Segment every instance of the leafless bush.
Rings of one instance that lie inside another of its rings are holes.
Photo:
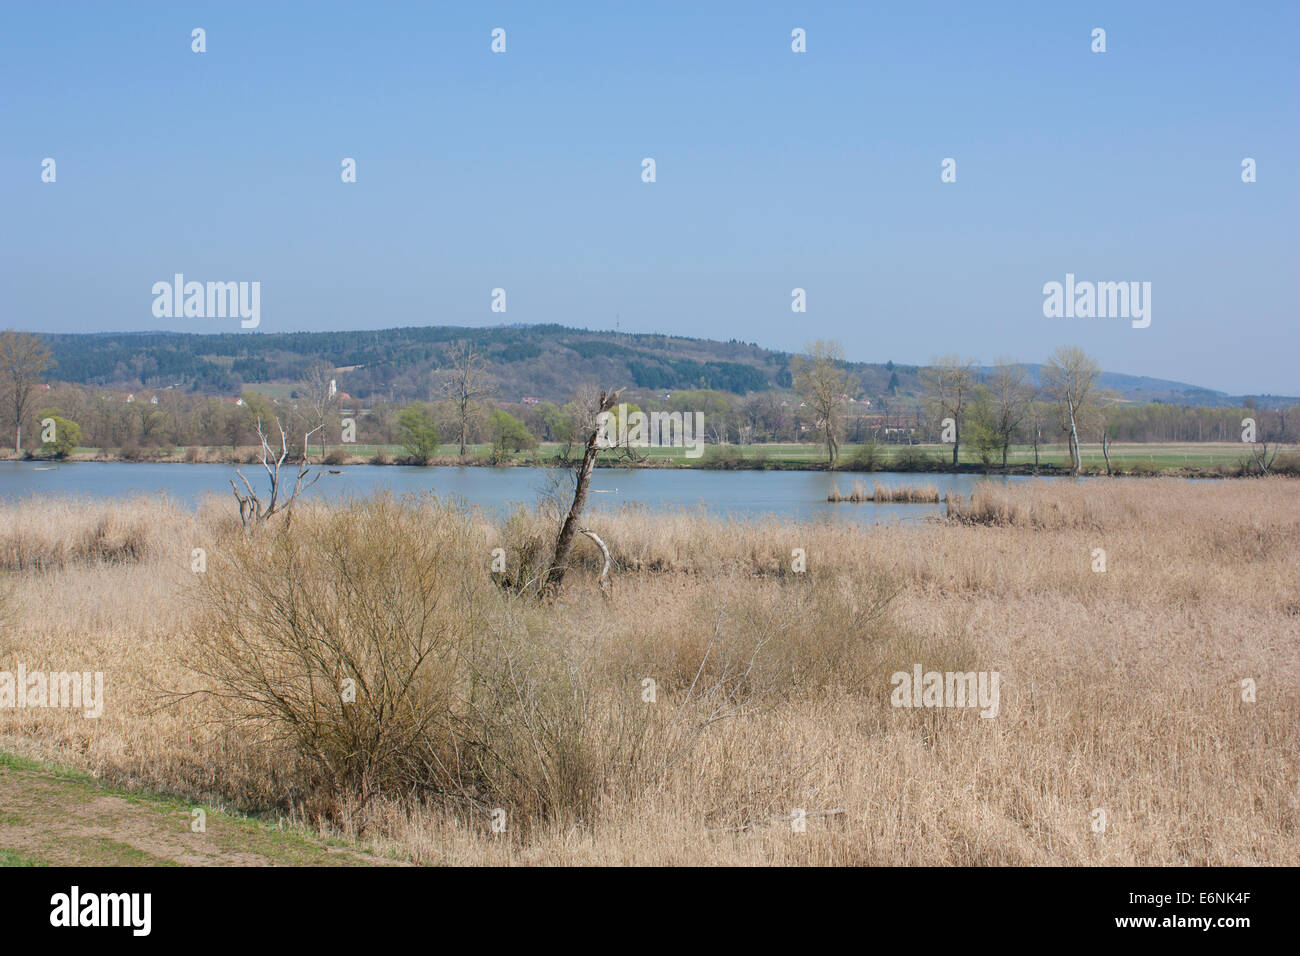
[[[463,768],[458,747],[458,700],[466,693],[464,655],[479,631],[484,574],[464,561],[471,527],[465,517],[439,505],[429,510],[383,497],[337,510],[318,509],[291,534],[236,536],[217,551],[200,586],[200,614],[193,635],[201,654],[196,669],[211,681],[210,695],[225,704],[225,718],[263,731],[272,745],[285,747],[314,766],[317,786],[331,795],[356,794],[364,801],[375,793],[420,787],[440,792],[459,792]]]
[[[491,807],[506,806],[525,829],[531,822],[587,818],[601,798],[645,786],[690,751],[710,727],[787,688],[808,669],[799,646],[812,606],[793,593],[758,612],[700,608],[714,616],[709,639],[620,653],[636,633],[594,622],[567,628],[549,605],[493,586],[487,570],[492,538],[477,518],[451,504],[381,496],[336,507],[315,505],[302,509],[292,531],[250,536],[228,530],[198,585],[198,606],[189,634],[199,650],[196,670],[219,723],[264,742],[280,765],[300,767],[297,791],[318,816],[367,806],[377,796],[417,795],[453,804],[483,823]],[[665,707],[648,708],[639,695],[647,672],[664,681]],[[539,517],[520,517],[520,533],[531,537]],[[844,621],[851,628],[862,622],[847,612]]]

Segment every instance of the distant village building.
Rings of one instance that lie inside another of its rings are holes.
[[[527,406],[537,406],[540,402],[539,398],[532,396],[526,396],[521,399],[521,404]]]

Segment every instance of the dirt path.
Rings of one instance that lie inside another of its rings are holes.
[[[131,866],[208,865],[247,866],[357,866],[396,865],[394,861],[322,840],[299,831],[278,829],[272,826],[205,808],[204,832],[193,832],[190,806],[164,798],[104,790],[89,777],[54,771],[0,754],[0,834],[0,866],[83,865]]]

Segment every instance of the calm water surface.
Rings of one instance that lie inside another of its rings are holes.
[[[846,494],[855,477],[869,484],[875,479],[884,485],[919,484],[968,495],[977,481],[1025,481],[1019,476],[985,478],[973,475],[875,473],[862,475],[815,472],[596,469],[592,481],[591,509],[608,510],[632,503],[657,510],[703,509],[714,514],[742,516],[773,515],[807,520],[821,518],[869,523],[919,519],[942,511],[943,505],[858,504],[826,502],[827,494],[835,484]],[[70,463],[0,462],[0,498],[10,501],[36,495],[107,497],[159,493],[192,506],[208,494],[230,495],[229,479],[236,477],[234,465],[77,462]],[[355,466],[339,467],[340,475],[324,474],[309,494],[330,498],[364,496],[385,488],[395,493],[434,492],[499,512],[517,503],[533,506],[549,485],[552,471],[538,468]],[[266,483],[260,466],[244,466],[249,481]]]

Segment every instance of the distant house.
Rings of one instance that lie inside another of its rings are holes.
[[[540,404],[540,399],[533,396],[526,396],[521,399],[521,404],[527,406],[536,406]]]

